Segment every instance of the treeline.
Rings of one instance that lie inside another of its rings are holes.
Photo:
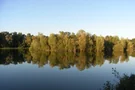
[[[74,52],[74,53],[78,52],[101,53],[110,53],[110,54],[114,53],[121,52],[121,53],[126,52],[129,54],[131,54],[135,48],[135,39],[130,40],[126,38],[120,38],[117,36],[110,36],[102,37],[104,36],[91,35],[91,34],[86,32],[83,30],[79,30],[77,34],[73,33],[60,31],[59,34],[53,34],[53,33],[48,36],[46,36],[40,33],[36,36],[29,34],[25,35],[25,34],[15,32],[11,33],[7,32],[1,32],[0,35],[0,48],[8,48],[6,47],[13,48],[19,48],[17,47],[26,48],[30,48],[28,49],[32,52],[41,50],[42,51],[64,52]]]
[[[30,47],[30,43],[31,45],[33,35],[29,34],[25,35],[25,34],[15,32],[11,33],[7,32],[0,32],[0,48],[26,48]]]
[[[92,53],[90,52],[100,53],[104,52],[105,53],[110,53],[110,54],[114,52],[114,53],[119,52],[123,53],[124,52],[128,52],[126,53],[131,54],[135,48],[135,39],[130,40],[128,39],[120,38],[117,36],[107,36],[105,37],[101,36],[91,35],[91,34],[86,32],[83,30],[79,30],[77,34],[73,33],[60,31],[59,34],[50,34],[50,36],[46,36],[40,33],[32,38],[32,42],[29,49],[31,50],[29,51],[37,51],[41,50],[46,51],[53,51],[58,52],[62,51],[69,52],[87,52]]]

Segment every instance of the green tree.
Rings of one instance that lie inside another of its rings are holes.
[[[135,39],[134,37],[131,41],[133,45],[133,50],[135,50]]]
[[[84,52],[86,49],[86,43],[87,39],[86,41],[87,33],[83,30],[79,30],[77,34],[78,41],[79,49],[80,52]]]
[[[127,49],[126,50],[129,55],[131,55],[133,51],[133,43],[131,41],[127,40]]]
[[[37,51],[41,50],[40,39],[38,36],[33,36],[32,38],[32,42],[30,48],[29,49],[31,52],[36,51]]]
[[[104,49],[104,38],[102,36],[98,36],[97,38],[96,36],[96,53],[99,53],[103,51]]]
[[[25,47],[30,47],[32,40],[32,35],[29,33],[28,33],[25,38]]]
[[[73,33],[68,37],[67,46],[68,52],[72,52],[76,53],[77,49],[77,38],[75,34]]]
[[[91,34],[87,33],[86,40],[86,52],[92,53],[93,47],[93,43]]]
[[[50,47],[51,51],[57,51],[57,35],[55,34],[50,34],[48,41],[48,43]]]
[[[40,46],[41,50],[48,51],[50,50],[50,48],[48,44],[48,37],[43,35],[44,34],[39,33],[38,36],[40,40],[39,43],[40,41]]]

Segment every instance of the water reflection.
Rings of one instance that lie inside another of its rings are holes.
[[[25,62],[24,56],[23,58],[25,52],[23,52],[16,50],[0,50],[0,64],[6,65],[11,64],[18,64],[19,63],[20,64],[24,62]]]
[[[80,52],[80,53],[59,52],[60,53],[56,52],[30,52],[27,50],[22,51],[14,50],[0,50],[0,64],[8,65],[9,64],[19,64],[25,62],[29,63],[36,64],[40,67],[42,67],[47,64],[48,64],[52,67],[59,67],[59,69],[66,69],[75,66],[78,70],[82,70],[97,66],[102,66],[104,63],[106,59],[107,61],[108,59],[109,63],[117,64],[119,62],[123,63],[124,62],[128,62],[129,58],[129,55],[126,53],[109,53],[103,54],[105,53],[84,53]],[[130,56],[135,56],[135,55],[134,51],[133,54]]]

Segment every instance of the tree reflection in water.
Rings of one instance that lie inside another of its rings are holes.
[[[25,52],[26,51],[13,50],[0,50],[0,64],[8,65],[9,64],[20,64],[26,61],[25,60],[23,57]]]
[[[0,64],[16,64],[25,62],[29,63],[36,64],[40,67],[42,67],[47,64],[48,64],[52,67],[59,67],[59,69],[66,69],[75,66],[78,70],[82,71],[82,70],[90,68],[90,67],[101,66],[104,64],[105,60],[108,60],[110,64],[111,63],[117,64],[120,60],[121,63],[129,60],[129,57],[127,53],[112,53],[114,54],[107,53],[109,54],[99,53],[97,51],[96,55],[95,53],[88,53],[82,52],[78,53],[68,52],[46,52],[40,51],[34,52],[30,52],[27,50],[20,50],[22,51],[14,50],[0,50]]]
[[[105,60],[109,61],[109,63],[117,64],[119,62],[123,63],[124,62],[128,62],[129,58],[129,55],[126,53],[117,52],[109,53],[100,53],[96,52],[96,54],[94,53],[86,53],[82,52],[78,53],[68,52],[46,52],[40,51],[34,52],[30,52],[27,50],[0,50],[0,64],[3,65],[16,64],[20,64],[25,62],[29,63],[36,64],[40,67],[39,68],[43,67],[47,64],[51,66],[49,67],[59,67],[60,70],[65,69],[67,69],[71,67],[75,67],[79,70],[82,71],[82,70],[97,66],[101,66],[104,64]],[[122,76],[120,76],[118,72],[113,67],[113,72],[114,76],[118,79],[118,83],[117,81],[116,84],[112,84],[111,82],[107,81],[104,85],[102,89],[105,90],[135,90],[135,75],[133,74],[132,74],[129,76],[125,74]],[[134,51],[131,55],[133,58],[135,55]]]
[[[78,52],[80,53],[67,52],[63,53],[65,52],[30,52],[31,54],[31,58],[32,56],[31,62],[35,63],[33,64],[38,64],[39,67],[43,67],[44,65],[48,63],[51,67],[55,67],[56,66],[60,68],[58,69],[64,69],[69,68],[73,66],[77,66],[75,67],[79,69],[78,70],[82,71],[82,70],[90,68],[90,67],[101,66],[104,64],[105,60],[107,60],[111,63],[117,64],[120,60],[121,63],[125,61],[128,61],[129,59],[129,58],[128,54],[123,53],[119,53],[109,54],[108,55],[103,53],[92,53]],[[27,61],[27,57],[25,57],[26,59]]]

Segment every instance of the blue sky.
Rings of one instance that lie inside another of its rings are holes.
[[[117,35],[121,37],[125,37],[131,38],[135,37],[134,31],[135,29],[135,1],[133,0],[0,0],[0,31],[5,31],[14,32],[14,31],[18,32],[27,33],[38,34],[38,32],[40,32],[46,35],[48,35],[51,33],[57,33],[60,31],[67,31],[76,33],[78,30],[83,29],[87,32],[92,33],[90,34],[104,35],[102,36],[109,35]]]

